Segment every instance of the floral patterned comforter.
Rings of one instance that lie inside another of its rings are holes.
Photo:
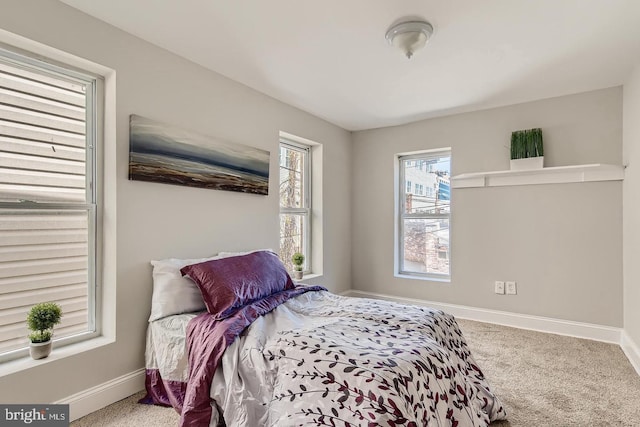
[[[491,421],[505,418],[506,414],[500,401],[492,392],[481,370],[475,362],[453,316],[437,310],[376,300],[343,297],[325,292],[311,292],[290,300],[257,321],[225,353],[222,360],[223,369],[216,374],[211,394],[224,415],[227,426],[473,426],[487,426]]]

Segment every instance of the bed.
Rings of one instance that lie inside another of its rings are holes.
[[[320,287],[297,284],[292,281],[276,255],[267,250],[241,254],[226,254],[208,259],[159,261],[154,263],[154,295],[146,345],[146,396],[142,402],[171,406],[180,413],[182,426],[378,426],[486,426],[492,421],[507,418],[504,409],[475,362],[453,316],[438,310],[378,300],[346,297],[333,294]],[[155,291],[167,286],[168,271],[181,280],[178,295],[191,295],[186,298],[164,297],[164,307],[158,308],[162,299]]]

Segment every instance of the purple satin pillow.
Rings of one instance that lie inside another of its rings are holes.
[[[180,271],[183,276],[188,276],[196,283],[202,294],[208,312],[218,319],[223,319],[228,317],[244,306],[278,292],[296,287],[276,253],[265,251],[259,251],[244,255],[212,260],[183,267]]]

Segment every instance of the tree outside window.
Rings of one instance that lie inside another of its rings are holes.
[[[311,210],[310,201],[310,147],[282,140],[280,144],[280,244],[279,252],[280,257],[288,270],[292,271],[294,267],[291,259],[294,253],[299,252],[305,256],[303,271],[308,272],[311,264],[310,249],[311,232],[310,227],[310,214]]]

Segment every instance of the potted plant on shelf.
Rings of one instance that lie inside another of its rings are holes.
[[[302,279],[303,275],[303,266],[305,258],[303,254],[299,252],[297,252],[292,255],[292,259],[291,259],[294,265],[294,278],[299,280]]]
[[[52,346],[53,327],[61,321],[62,313],[60,306],[53,302],[46,302],[34,305],[30,310],[27,316],[27,323],[28,327],[32,332],[28,335],[31,342],[30,349],[30,355],[34,360],[45,358],[50,354]]]
[[[542,131],[539,127],[534,129],[514,131],[511,136],[511,157],[510,166],[511,170],[522,170],[541,169],[544,165],[544,157]]]

